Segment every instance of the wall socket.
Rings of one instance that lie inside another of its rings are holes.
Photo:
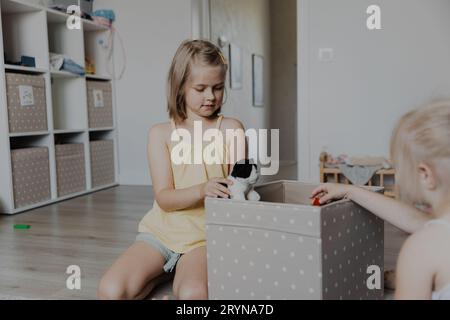
[[[329,62],[334,60],[334,49],[332,48],[319,48],[318,58],[320,62]]]

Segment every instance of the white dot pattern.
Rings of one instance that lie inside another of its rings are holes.
[[[324,284],[328,284],[329,291],[324,293],[324,299],[359,299],[362,295],[364,299],[376,299],[382,297],[383,290],[368,290],[365,285],[368,275],[366,272],[368,266],[374,264],[380,266],[382,270],[384,265],[383,257],[382,240],[384,236],[384,226],[382,221],[376,222],[372,214],[362,208],[354,209],[349,209],[355,205],[348,201],[347,203],[341,203],[339,210],[331,206],[324,209],[322,228],[322,233],[328,235],[323,242],[323,269],[330,271],[323,273]],[[357,283],[364,283],[362,287],[357,285]],[[336,220],[336,224],[332,222]]]
[[[86,80],[87,91],[88,107],[89,128],[97,128],[112,127],[113,125],[112,93],[111,83],[107,81]],[[94,93],[99,91],[102,93],[103,103],[103,107],[96,107],[95,104]]]
[[[62,145],[55,145],[57,176],[57,184],[58,196],[62,196],[86,190],[84,144],[64,144]]]
[[[91,141],[90,144],[91,171],[92,181],[92,186],[95,187],[109,184],[114,183],[115,179],[114,158],[114,146],[112,140],[99,140],[97,141]]]
[[[44,147],[39,147],[35,148],[17,149],[11,151],[13,186],[15,208],[19,208],[48,200],[51,198],[50,185],[49,159],[48,148]]]
[[[45,89],[45,78],[40,75],[33,75],[13,73],[7,72],[5,75],[6,81],[7,97],[8,119],[10,133],[33,132],[44,131],[48,131],[47,120],[47,113]],[[24,104],[23,102],[24,98],[20,94],[20,87],[27,87],[31,103]]]
[[[270,203],[247,204],[245,208],[237,202],[231,201],[207,202],[207,234],[208,244],[215,241],[213,246],[207,246],[211,258],[208,262],[209,293],[212,299],[267,299],[347,299],[369,299],[380,298],[382,290],[368,291],[367,287],[361,285],[367,278],[366,270],[368,265],[375,264],[383,266],[383,253],[382,249],[383,225],[381,219],[379,223],[371,214],[348,201],[335,205],[331,204],[319,209],[311,206],[286,206]],[[225,286],[227,290],[221,291],[220,286]],[[216,216],[212,217],[211,212],[217,212]],[[213,267],[218,273],[213,273]],[[227,219],[226,213],[231,214]],[[228,273],[234,275],[229,278]]]
[[[232,299],[247,299],[251,298],[266,299],[269,295],[271,299],[286,299],[295,292],[298,295],[306,292],[308,299],[320,297],[320,285],[322,276],[318,271],[320,264],[320,245],[314,237],[302,237],[302,242],[300,242],[297,235],[291,234],[283,234],[283,238],[279,232],[255,229],[250,233],[243,229],[239,230],[238,237],[233,231],[234,226],[225,226],[209,225],[206,235],[214,235],[214,239],[208,240],[212,245],[208,253],[211,257],[208,261],[208,265],[213,264],[214,268],[209,268],[210,290],[211,298],[214,299],[214,292],[221,291],[221,298],[225,293],[219,288],[223,285],[228,288],[225,294],[232,293]],[[270,247],[262,244],[270,242]],[[288,293],[282,288],[289,288]],[[222,215],[217,209],[218,217]],[[296,243],[291,247],[287,244]],[[240,218],[240,213],[235,217]],[[241,285],[245,280],[245,286]],[[217,231],[222,228],[222,232]],[[296,272],[296,276],[291,274]],[[239,292],[234,291],[239,288]]]

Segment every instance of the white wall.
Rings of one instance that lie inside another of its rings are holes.
[[[270,1],[271,21],[271,112],[271,127],[280,129],[280,159],[286,161],[295,161],[297,157],[297,29],[296,20],[297,22],[296,0]]]
[[[380,155],[388,156],[389,139],[395,122],[403,113],[432,98],[450,95],[450,0],[377,0],[377,4],[381,6],[382,30],[370,32],[366,26],[366,8],[375,2],[371,0],[299,0],[298,13],[299,76],[298,80],[299,166],[299,179],[309,181],[319,181],[318,157],[323,147],[328,147],[328,151],[336,155],[342,153]],[[335,59],[330,62],[318,62],[318,48],[333,48]]]
[[[270,128],[270,65],[271,61],[270,52],[270,15],[269,0],[210,0],[211,24],[211,40],[217,44],[219,36],[224,36],[232,43],[242,48],[243,52],[243,88],[238,90],[231,90],[227,87],[227,94],[228,98],[226,103],[222,109],[223,114],[237,118],[242,121],[246,129],[251,128]],[[252,106],[252,54],[258,54],[263,56],[265,65],[264,72],[264,98],[265,104],[263,108]],[[224,52],[227,53],[227,48],[223,48]]]
[[[151,183],[146,156],[147,133],[149,128],[155,123],[167,121],[168,117],[166,110],[166,77],[174,53],[180,43],[191,36],[191,8],[190,1],[184,0],[154,0],[150,1],[140,0],[127,1],[115,0],[95,0],[95,8],[106,8],[115,10],[116,18],[115,26],[123,40],[126,51],[127,68],[123,78],[116,82],[118,126],[119,138],[118,142],[119,150],[120,184],[147,185]],[[116,71],[122,66],[123,61],[118,41],[115,45]]]

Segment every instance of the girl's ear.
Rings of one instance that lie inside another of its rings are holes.
[[[434,171],[428,164],[424,163],[420,163],[418,167],[419,181],[420,184],[421,182],[422,187],[428,190],[432,190],[436,189],[437,185],[437,180],[438,182],[436,175]]]

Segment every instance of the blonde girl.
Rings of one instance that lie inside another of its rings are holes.
[[[230,129],[243,133],[245,129],[238,120],[223,117],[220,113],[223,102],[227,69],[227,63],[219,48],[210,42],[201,40],[184,41],[176,52],[169,71],[167,96],[170,121],[153,126],[149,131],[148,146],[148,157],[155,199],[152,210],[139,223],[139,233],[134,244],[125,251],[103,276],[98,289],[98,298],[111,299],[138,299],[146,297],[159,282],[174,274],[173,289],[175,297],[179,299],[208,299],[207,282],[204,197],[227,197],[230,193],[228,188],[220,183],[228,185],[232,183],[227,177],[232,168],[229,158],[230,153],[229,140],[222,144],[223,150],[217,150],[223,157],[221,163],[179,163],[174,161],[172,152],[183,132],[188,132],[194,138],[194,123],[201,123],[203,130],[218,129],[226,137],[225,130]],[[245,157],[245,139],[238,139],[236,146],[235,161]]]
[[[403,245],[398,259],[395,298],[400,299],[450,299],[450,106],[450,100],[436,102],[406,114],[400,120],[393,134],[391,142],[391,156],[396,168],[396,184],[399,201],[370,192],[358,187],[333,184],[325,184],[313,191],[312,197],[319,196],[322,203],[345,197],[351,199],[370,210],[375,214],[404,230],[413,233]],[[429,208],[422,211],[416,208]]]

